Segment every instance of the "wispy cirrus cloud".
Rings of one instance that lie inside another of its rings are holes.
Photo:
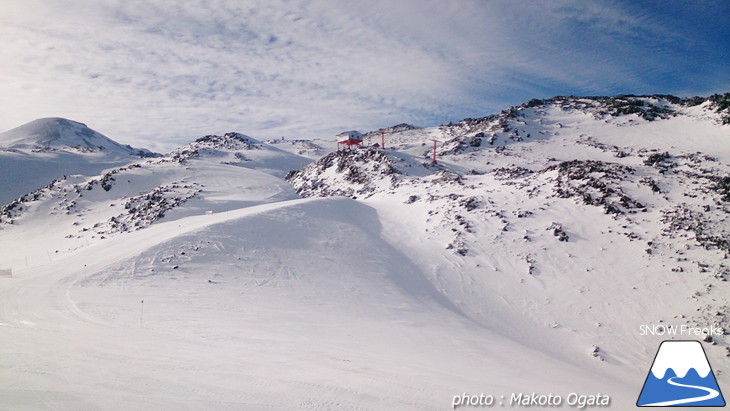
[[[715,34],[703,29],[677,30],[675,17],[657,12],[650,4],[560,1],[539,4],[535,2],[497,2],[433,0],[346,2],[332,0],[206,1],[81,1],[63,5],[47,2],[10,0],[0,12],[0,37],[7,40],[0,49],[0,129],[7,129],[40,116],[64,116],[84,122],[122,142],[165,150],[203,134],[236,130],[258,137],[325,137],[345,128],[371,129],[404,121],[423,125],[487,114],[530,98],[566,94],[608,94],[622,92],[678,92],[711,91],[729,84],[719,69],[728,59],[711,47]],[[681,65],[690,56],[703,51],[708,63],[700,68]],[[709,24],[727,32],[725,23],[717,19]],[[699,10],[685,11],[696,20]]]

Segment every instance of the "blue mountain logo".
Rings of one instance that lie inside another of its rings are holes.
[[[662,342],[647,377],[636,405],[642,407],[687,406],[718,407],[724,407],[726,404],[703,348],[699,341],[677,341],[671,340]]]

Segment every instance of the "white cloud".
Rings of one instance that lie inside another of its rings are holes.
[[[344,128],[370,129],[405,121],[423,124],[487,114],[530,98],[577,92],[599,93],[645,91],[648,77],[665,75],[672,53],[657,49],[653,62],[636,54],[643,50],[642,39],[659,37],[676,42],[686,41],[649,14],[637,14],[599,2],[499,2],[430,0],[346,2],[333,0],[165,1],[76,1],[71,4],[9,0],[0,12],[0,37],[12,40],[0,47],[0,130],[43,116],[63,116],[82,121],[119,141],[164,150],[204,134],[237,130],[258,138],[328,136]],[[649,48],[666,42],[649,41]]]

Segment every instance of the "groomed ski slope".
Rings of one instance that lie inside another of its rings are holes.
[[[510,396],[511,392],[597,393],[631,397],[634,386],[549,357],[488,330],[467,319],[424,280],[414,262],[387,242],[375,209],[347,198],[294,200],[157,224],[147,229],[98,243],[41,266],[17,270],[13,278],[2,278],[0,324],[3,340],[0,366],[2,406],[17,410],[49,407],[71,409],[448,409],[453,396],[463,392]]]

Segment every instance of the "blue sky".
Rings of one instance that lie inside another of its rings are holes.
[[[69,2],[38,0],[4,0],[0,12],[0,130],[6,130],[40,117],[60,116],[82,122],[120,142],[165,151],[206,134],[238,131],[256,138],[327,138],[344,129],[370,130],[403,122],[424,126],[491,114],[528,100],[558,95],[671,94],[686,96],[730,92],[728,41],[730,37],[730,1],[589,1],[381,0],[355,1],[313,0],[186,0],[77,0]]]

